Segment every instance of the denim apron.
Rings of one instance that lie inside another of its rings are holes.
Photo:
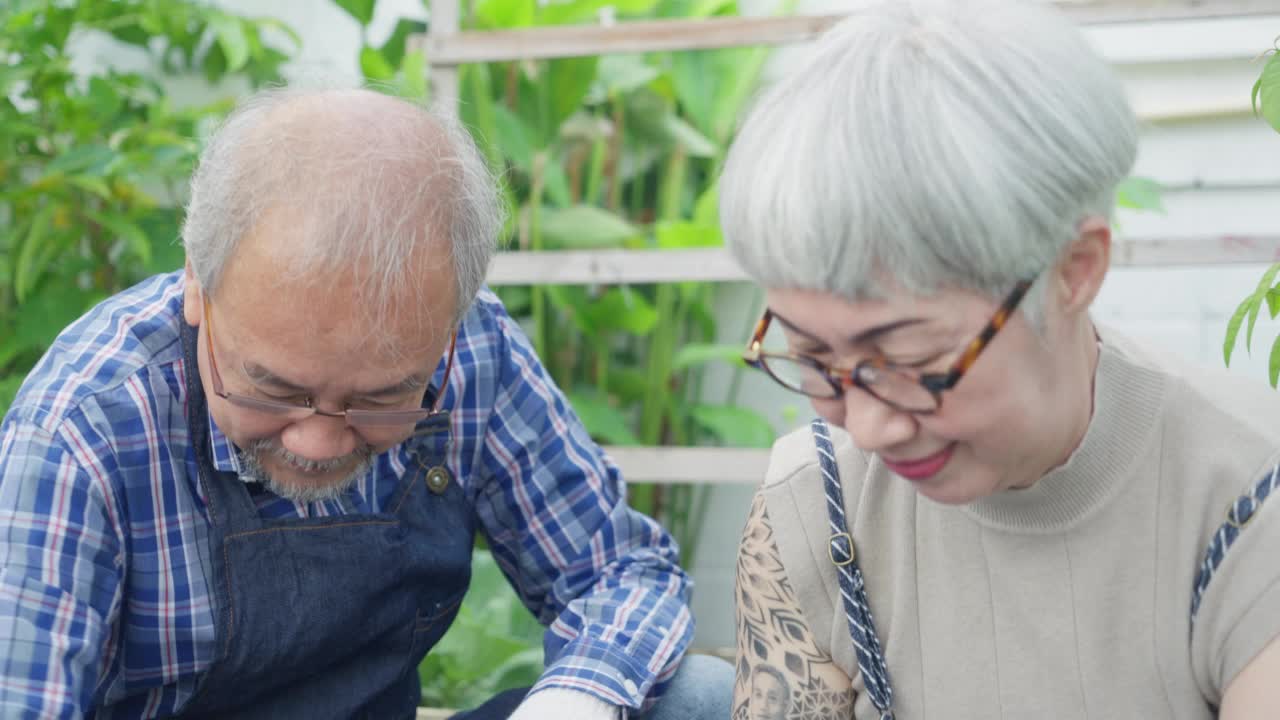
[[[311,518],[261,519],[247,485],[236,474],[217,471],[211,463],[206,402],[196,361],[196,329],[184,324],[182,330],[188,396],[186,413],[201,487],[206,497],[212,570],[210,586],[216,621],[216,655],[191,698],[180,710],[183,717],[252,718],[412,718],[421,695],[417,666],[451,624],[470,580],[475,519],[462,490],[443,463],[449,439],[448,421],[415,432],[408,467],[384,513]]]

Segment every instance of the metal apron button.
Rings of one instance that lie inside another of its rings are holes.
[[[450,475],[447,469],[442,466],[434,466],[428,470],[425,478],[427,486],[431,492],[438,495],[444,493],[447,488],[450,481]]]

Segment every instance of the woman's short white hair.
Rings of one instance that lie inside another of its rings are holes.
[[[1018,0],[866,0],[815,44],[805,63],[762,94],[746,118],[729,153],[720,186],[720,211],[727,244],[739,263],[765,288],[819,290],[855,301],[883,296],[892,286],[923,296],[945,288],[964,288],[1000,297],[1020,279],[1035,277],[1053,263],[1085,216],[1112,216],[1115,187],[1130,171],[1138,148],[1135,118],[1117,78],[1076,29],[1054,10]]]
[[[404,310],[394,305],[418,294],[433,278],[421,265],[421,250],[448,252],[452,263],[437,270],[454,274],[456,296],[455,323],[465,314],[483,284],[504,218],[495,181],[469,135],[456,123],[412,102],[355,89],[299,87],[262,90],[240,103],[208,141],[193,179],[182,235],[187,257],[201,286],[213,294],[240,239],[256,227],[268,210],[290,207],[305,223],[308,242],[292,260],[290,276],[317,279],[348,276],[355,267],[365,276],[357,284],[356,302],[374,319]]]

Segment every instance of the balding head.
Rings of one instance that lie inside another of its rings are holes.
[[[483,282],[502,219],[493,180],[467,134],[423,108],[401,99],[360,89],[322,90],[274,89],[252,96],[237,108],[209,141],[193,180],[183,238],[190,265],[202,288],[215,295],[245,238],[253,236],[256,257],[270,257],[283,286],[316,287],[341,285],[352,293],[351,302],[379,320],[423,308],[424,285],[452,284],[454,321],[464,313]],[[263,227],[281,228],[280,218],[288,218],[284,233],[274,231],[264,238]]]

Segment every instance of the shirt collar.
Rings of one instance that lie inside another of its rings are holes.
[[[240,475],[241,469],[238,452],[233,444],[218,427],[211,413],[207,413],[210,445],[212,462],[215,469],[222,472],[232,472]]]

